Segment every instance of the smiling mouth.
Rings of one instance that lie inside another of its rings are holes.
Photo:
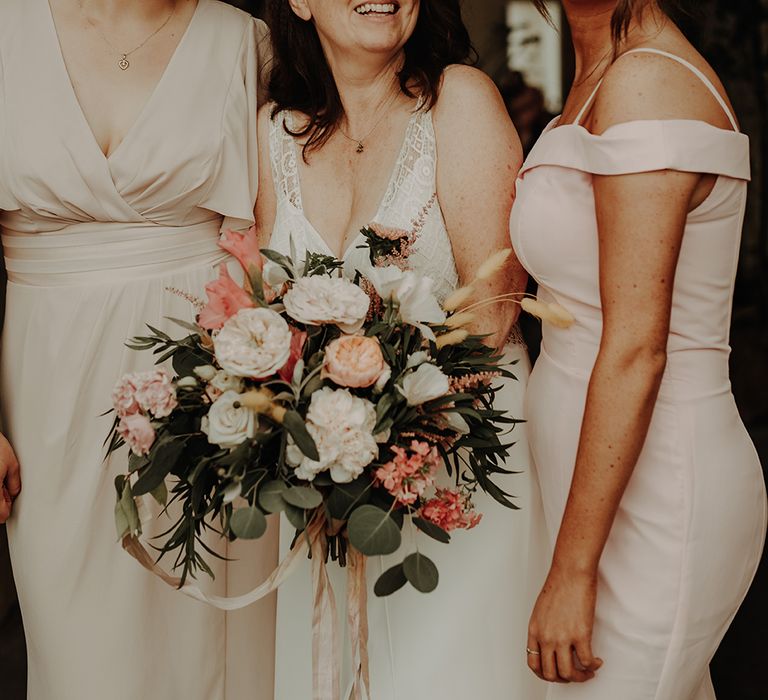
[[[396,14],[400,8],[399,3],[367,3],[359,5],[355,9],[356,13],[363,16],[384,16]]]

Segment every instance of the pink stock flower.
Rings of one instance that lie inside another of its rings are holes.
[[[222,233],[219,242],[219,246],[231,254],[238,260],[244,271],[248,274],[251,267],[256,267],[260,272],[263,268],[263,259],[260,252],[260,248],[255,226],[249,229],[246,233],[242,233],[231,230],[227,230]]]
[[[385,226],[376,222],[370,223],[370,228],[378,238],[390,241],[397,241],[404,238],[408,238],[411,236],[411,232],[401,229]]]
[[[120,421],[117,430],[135,455],[142,456],[147,454],[154,443],[156,435],[148,417],[140,413],[136,413],[122,417]]]
[[[141,409],[150,413],[157,418],[168,417],[178,404],[175,389],[172,382],[172,376],[164,367],[153,371],[143,373],[135,376],[136,390],[135,397]]]
[[[211,282],[205,287],[208,297],[208,302],[199,315],[197,324],[208,330],[220,329],[228,319],[235,315],[238,311],[244,308],[253,308],[255,304],[252,298],[246,291],[236,284],[229,274],[226,264],[220,266],[220,275],[218,279]]]
[[[435,497],[426,502],[419,512],[422,517],[448,532],[458,529],[472,529],[481,521],[482,515],[476,512],[469,493],[461,490],[447,489],[438,489]]]
[[[409,450],[394,445],[390,449],[395,455],[394,459],[377,469],[375,473],[376,485],[382,486],[402,505],[411,505],[417,501],[434,482],[434,478],[440,463],[440,458],[438,450],[427,443],[413,440]]]
[[[353,335],[344,335],[332,341],[326,348],[323,376],[330,379],[339,386],[354,388],[362,388],[369,387],[375,384],[387,368],[379,342],[375,338]]]
[[[277,372],[283,381],[290,383],[292,380],[294,371],[298,361],[302,358],[305,344],[307,337],[307,333],[292,326],[290,327],[291,337],[290,354],[289,358],[283,367]]]

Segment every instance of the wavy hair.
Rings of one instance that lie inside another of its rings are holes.
[[[323,146],[338,128],[345,113],[334,78],[323,51],[314,22],[301,20],[292,10],[288,0],[269,0],[269,15],[273,52],[273,59],[268,87],[269,97],[274,103],[273,116],[282,110],[297,110],[309,116],[306,125],[291,135],[305,139],[304,155]],[[398,74],[400,89],[406,96],[423,98],[423,109],[431,109],[438,99],[443,72],[450,64],[475,63],[476,55],[462,17],[460,0],[421,0],[418,20],[413,34],[405,44],[403,65]]]

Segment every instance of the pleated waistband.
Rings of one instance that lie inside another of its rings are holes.
[[[58,232],[27,234],[6,229],[1,232],[8,280],[14,284],[50,287],[117,283],[148,277],[159,277],[176,273],[191,267],[214,265],[227,258],[227,253],[218,246],[220,220],[216,219],[196,225],[177,227],[160,226],[153,224],[132,224],[91,222],[72,225]]]

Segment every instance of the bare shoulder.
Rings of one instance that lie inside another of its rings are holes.
[[[434,110],[436,122],[444,118],[452,119],[459,115],[468,116],[467,112],[477,109],[481,112],[497,110],[504,107],[500,94],[492,80],[482,71],[474,67],[463,65],[452,65],[447,68],[443,75],[438,102]]]
[[[656,53],[639,52],[626,54],[618,59],[607,72],[594,104],[590,117],[591,129],[594,133],[601,133],[610,126],[620,123],[638,120],[701,120],[721,128],[730,129],[731,125],[727,115],[709,88],[691,68],[670,57]],[[721,83],[710,67],[696,54],[687,52],[683,58],[704,73],[727,102],[727,97]]]

